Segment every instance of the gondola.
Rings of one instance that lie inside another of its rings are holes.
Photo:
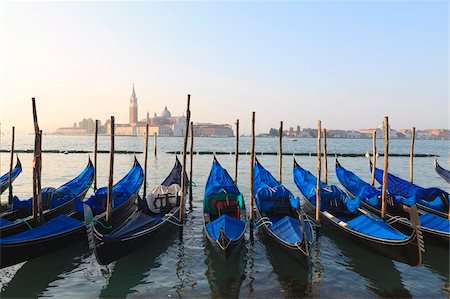
[[[424,246],[421,233],[418,228],[420,224],[418,217],[416,206],[411,207],[411,222],[413,225],[412,234],[407,236],[388,225],[388,223],[380,219],[364,209],[360,208],[360,201],[358,197],[353,199],[348,196],[340,189],[333,185],[330,186],[320,182],[320,220],[331,224],[347,236],[360,242],[370,248],[393,259],[412,266],[420,266],[422,261],[422,254],[424,250]],[[293,171],[295,183],[300,190],[310,211],[315,211],[316,207],[316,190],[317,178],[308,171],[299,166],[294,159],[294,167]]]
[[[73,212],[75,207],[75,198],[83,199],[91,186],[93,181],[94,172],[94,168],[90,158],[86,167],[77,177],[57,188],[47,187],[42,189],[43,215],[44,223],[62,214],[67,214]],[[32,199],[24,200],[19,200],[15,195],[13,199],[12,209],[1,214],[0,221],[0,238],[4,238],[30,229],[41,224],[31,216],[32,210]]]
[[[10,173],[8,172],[0,177],[0,195],[6,190],[9,188],[9,177]],[[12,170],[11,175],[12,173],[11,182],[12,182],[17,178],[22,171],[22,166],[20,161],[18,157],[17,156],[17,161],[15,166]]]
[[[381,215],[381,207],[380,200],[382,192],[361,179],[352,172],[343,168],[336,158],[336,175],[338,179],[343,186],[348,195],[352,197],[357,197],[361,200],[361,204],[364,208],[377,215]],[[438,216],[434,214],[423,211],[419,209],[420,230],[422,231],[426,240],[436,240],[441,241],[448,246],[450,238],[450,220]],[[410,205],[404,202],[405,198],[398,196],[394,196],[389,194],[387,199],[386,220],[396,227],[405,232],[410,231],[414,226],[409,219],[409,213]]]
[[[94,194],[84,201],[78,198],[75,199],[75,211],[67,215],[62,214],[48,222],[37,227],[21,233],[0,239],[0,267],[2,268],[40,256],[48,253],[71,245],[79,241],[87,240],[87,230],[90,226],[88,223],[92,221],[107,226],[104,222],[106,215],[107,186],[97,190]],[[111,222],[107,225],[114,227],[122,223],[136,208],[137,193],[143,181],[143,169],[135,158],[134,164],[130,171],[117,183],[113,186],[113,196],[111,218]]]
[[[225,260],[232,259],[241,249],[244,238],[244,234],[247,228],[248,224],[246,217],[246,210],[243,196],[236,185],[227,172],[220,164],[214,155],[212,167],[205,187],[205,192],[203,202],[203,229],[208,240],[216,252]]]
[[[450,171],[445,169],[440,166],[436,158],[434,161],[434,166],[435,170],[446,182],[450,184]]]
[[[300,207],[300,199],[296,197],[273,177],[271,173],[264,168],[256,158],[254,169],[254,195],[256,206],[256,224],[262,227],[265,233],[280,247],[294,259],[304,265],[309,264],[311,249],[314,239],[315,233],[313,224]]]
[[[171,172],[161,184],[153,188],[144,201],[139,197],[138,202],[139,208],[129,218],[116,228],[111,230],[97,223],[93,229],[94,243],[95,245],[94,250],[97,261],[102,265],[108,264],[151,242],[157,242],[156,237],[165,233],[171,228],[179,224],[179,214],[181,194],[181,180],[182,166],[177,157],[175,163]]]
[[[443,218],[447,218],[449,209],[449,194],[443,190],[438,188],[424,188],[416,185],[398,177],[388,172],[387,181],[387,189],[390,194],[402,196],[405,202],[410,202],[410,205],[416,204],[418,208],[430,213],[437,215]],[[383,178],[383,170],[375,168],[375,178],[381,185]],[[370,160],[370,169],[372,172],[372,164]]]

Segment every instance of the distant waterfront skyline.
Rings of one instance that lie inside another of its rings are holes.
[[[147,111],[152,115],[168,105],[176,116],[185,113],[187,93],[192,95],[192,117],[194,122],[231,123],[240,118],[241,132],[250,133],[251,111],[256,111],[256,131],[261,134],[279,126],[279,121],[283,119],[286,128],[297,126],[315,128],[318,118],[325,128],[355,130],[378,127],[385,115],[389,115],[392,128],[449,128],[448,77],[448,20],[449,6],[447,1],[343,2],[324,2],[107,2],[78,2],[0,3],[0,39],[3,45],[0,49],[0,123],[5,134],[14,124],[18,134],[32,132],[31,97],[36,97],[40,126],[46,134],[89,117],[104,121],[114,114],[118,123],[127,123],[131,85],[135,83],[142,119]]]

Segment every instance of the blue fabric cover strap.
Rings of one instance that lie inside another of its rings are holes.
[[[229,216],[225,214],[211,222],[206,225],[206,230],[209,235],[212,239],[218,241],[220,234],[220,229],[222,228],[226,237],[233,241],[238,239],[242,234],[245,228],[245,224],[244,222]]]
[[[409,237],[405,235],[387,225],[383,220],[379,219],[374,219],[363,214],[347,222],[347,225],[351,228],[363,234],[382,239],[397,240],[404,240]]]
[[[59,215],[59,216],[44,224],[30,230],[4,238],[0,239],[0,244],[7,244],[15,242],[28,241],[41,238],[55,235],[69,231],[84,225],[84,222],[77,220],[66,215]]]
[[[450,220],[438,216],[434,214],[429,213],[425,213],[419,217],[421,226],[424,227],[442,232],[449,233],[450,233]]]

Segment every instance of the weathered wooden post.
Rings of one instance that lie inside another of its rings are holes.
[[[413,182],[413,163],[414,151],[415,133],[415,127],[412,128],[411,136],[411,140],[410,155],[410,179],[411,185]]]
[[[253,213],[254,207],[253,209],[254,201],[254,173],[255,153],[255,112],[252,112],[252,125],[251,123],[252,129],[251,127],[252,133],[251,146],[250,167],[250,221],[253,221]]]
[[[9,178],[9,187],[8,185],[9,190],[8,201],[8,205],[11,206],[12,204],[13,193],[12,180],[13,163],[14,157],[14,152],[15,134],[15,128],[13,125],[12,130],[12,135],[11,152],[10,159]]]
[[[388,118],[389,117],[385,116],[384,125],[385,136],[384,147],[384,168],[382,185],[382,189],[381,218],[385,220],[386,204],[387,188],[388,166],[388,160],[389,138],[389,123]]]
[[[99,120],[95,120],[95,127],[94,136],[95,134],[94,141],[94,191],[98,190],[97,189],[97,161],[98,143],[98,136]]]
[[[324,183],[327,184],[328,184],[327,173],[328,169],[327,168],[327,147],[326,134],[326,130],[324,127],[323,131],[324,147],[324,154],[323,152],[324,158]]]
[[[373,159],[372,172],[371,185],[374,186],[375,180],[375,172],[377,156],[377,152],[376,137],[376,128],[373,132]]]
[[[154,156],[156,159],[157,155],[157,132],[155,132],[154,135]]]
[[[239,119],[237,119],[236,122],[236,136],[235,153],[235,167],[234,180],[235,184],[237,184],[238,170],[238,166],[239,148]]]
[[[111,116],[110,127],[110,163],[108,183],[107,199],[106,212],[106,223],[109,224],[111,219],[112,206],[113,194],[113,182],[114,156],[115,146],[114,142],[115,128],[115,120],[114,116]]]
[[[41,181],[41,152],[42,154],[41,146],[42,132],[39,128],[36,107],[35,99],[33,96],[32,101],[32,106],[33,120],[35,132],[35,139],[33,163],[33,217],[39,221],[43,223],[42,206]]]
[[[148,152],[148,139],[149,129],[149,125],[147,122],[146,126],[145,137],[145,142],[144,161],[144,179],[143,198],[145,201],[146,196],[147,180],[147,170]]]
[[[318,172],[316,188],[316,208],[315,219],[317,224],[321,223],[320,222],[320,194],[321,188],[320,190],[321,174],[321,122],[319,119],[318,123],[317,136],[317,158]]]
[[[279,136],[279,183],[282,184],[282,147],[283,129],[283,121],[280,121]]]
[[[185,176],[186,168],[186,157],[187,143],[189,130],[190,120],[190,94],[188,94],[187,99],[186,120],[186,124],[184,134],[183,152],[182,161],[182,175],[181,179],[182,197],[180,202],[180,206],[179,219],[181,223],[183,222],[184,210],[185,210],[184,203],[186,195],[186,183],[185,179],[186,175]]]
[[[189,200],[191,204],[192,202],[193,197],[192,193],[192,189],[193,185],[192,186],[193,168],[193,151],[194,137],[193,122],[190,122],[190,165],[189,184]]]

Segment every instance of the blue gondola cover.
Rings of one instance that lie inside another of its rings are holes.
[[[392,174],[388,173],[387,182],[387,188],[390,193],[404,197],[410,202],[419,203],[423,205],[439,211],[446,212],[446,207],[442,204],[442,200],[440,196],[444,197],[448,203],[449,198],[449,194],[443,190],[438,188],[424,188],[411,183]],[[381,184],[383,179],[383,170],[375,168],[375,177],[377,181]]]
[[[223,229],[226,236],[231,240],[237,240],[241,235],[245,227],[245,223],[244,222],[234,218],[227,215],[223,215],[211,222],[206,225],[206,230],[213,240],[218,240],[220,235],[220,229]]]
[[[383,220],[371,218],[366,215],[359,215],[359,216],[347,222],[348,226],[361,233],[371,236],[383,239],[396,240],[403,240],[409,237],[401,233],[396,230],[394,230],[386,224]]]
[[[301,225],[300,221],[289,216],[284,216],[282,219],[273,224],[269,226],[269,229],[276,235],[283,240],[288,243],[295,244],[293,243],[301,242],[303,238],[302,233]],[[306,229],[306,239],[311,239],[310,233],[308,229]]]
[[[92,183],[94,172],[94,168],[90,160],[87,167],[76,177],[70,181],[64,184],[58,188],[48,187],[43,188],[41,192],[44,209],[52,209],[57,207],[63,204],[68,201],[73,199],[88,189]],[[26,209],[29,215],[31,215],[32,209],[32,198],[25,200],[21,200],[14,196],[12,206],[13,210],[22,209]]]
[[[240,193],[239,189],[236,186],[226,170],[215,160],[214,160],[205,188],[205,197],[206,197],[224,192],[230,194],[239,195]]]
[[[59,233],[63,233],[84,225],[84,222],[77,220],[66,215],[60,215],[47,223],[30,230],[4,238],[0,239],[0,244],[4,244],[41,238],[42,237],[46,237],[50,235],[55,235]]]

